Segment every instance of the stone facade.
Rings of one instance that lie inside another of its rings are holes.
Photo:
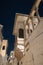
[[[7,63],[7,56],[6,52],[8,45],[8,40],[3,39],[2,32],[3,25],[0,24],[0,65],[6,65]]]
[[[30,36],[28,40],[30,48],[29,46],[29,48],[28,53],[27,51],[25,55],[20,61],[20,65],[27,65],[25,64],[30,65],[43,65],[43,19],[40,19],[40,22],[38,26],[37,27]],[[29,54],[30,54],[30,55],[29,56]],[[30,61],[30,59],[31,59],[31,60]]]
[[[29,23],[30,27],[29,27],[29,30],[32,30],[32,32],[30,31],[29,34],[27,33],[27,27],[25,27],[26,24],[26,19],[27,19],[28,15],[24,15],[24,14],[18,14],[16,15],[17,18],[16,18],[16,21],[15,21],[16,23],[15,23],[16,24],[14,29],[15,29],[15,31],[13,31],[13,34],[15,34],[16,37],[16,44],[15,45],[16,45],[16,48],[15,49],[17,48],[17,45],[18,45],[18,39],[17,38],[21,39],[19,37],[18,33],[19,34],[19,28],[22,28],[24,30],[24,38],[21,38],[24,39],[24,43],[23,43],[24,44],[24,49],[25,49],[23,57],[21,58],[21,60],[19,61],[19,65],[43,65],[43,17],[40,18],[40,22],[38,22],[38,18],[37,17],[35,17],[31,20],[31,22]],[[19,21],[23,23],[19,23]],[[20,21],[21,20],[21,21]],[[32,23],[31,22],[32,22]],[[22,25],[23,24],[23,25]],[[21,25],[22,25],[22,26]],[[23,26],[24,25],[24,26]],[[20,40],[19,41],[20,41]],[[22,42],[22,41],[21,41]]]

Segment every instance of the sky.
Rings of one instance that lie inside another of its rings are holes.
[[[8,45],[7,54],[9,55],[11,50],[15,49],[14,48],[15,36],[12,35],[13,31],[14,22],[15,18],[15,14],[18,13],[29,14],[31,10],[33,4],[35,0],[0,0],[0,24],[4,25],[3,26],[3,35],[5,39],[8,39]],[[39,14],[42,18],[43,16],[43,2],[41,2],[39,6]]]

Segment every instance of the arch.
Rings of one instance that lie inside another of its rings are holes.
[[[5,46],[4,47],[3,45],[2,50],[5,50]]]
[[[20,27],[19,32],[19,38],[24,38],[24,29],[21,29]]]

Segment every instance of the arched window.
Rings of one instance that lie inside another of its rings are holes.
[[[19,29],[19,38],[24,38],[24,30],[23,29]]]
[[[3,45],[2,50],[5,50],[5,46],[4,47]]]

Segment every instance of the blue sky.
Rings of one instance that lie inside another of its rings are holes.
[[[15,15],[17,13],[29,14],[31,10],[33,4],[35,0],[0,0],[0,24],[4,25],[3,30],[3,35],[5,39],[8,39],[8,46],[7,53],[9,56],[10,51],[14,49],[14,45],[15,37],[12,35],[13,29],[14,24],[13,26],[14,23]],[[39,12],[40,16],[43,16],[43,3],[41,1],[39,8]]]

